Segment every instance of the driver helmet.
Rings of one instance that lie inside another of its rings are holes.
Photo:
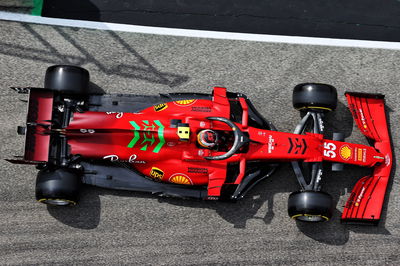
[[[212,130],[208,129],[206,129],[200,131],[197,136],[198,143],[203,147],[208,148],[212,148],[216,146],[218,140],[218,136],[216,132]]]

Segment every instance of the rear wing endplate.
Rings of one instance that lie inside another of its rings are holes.
[[[12,159],[7,159],[7,161],[17,164],[36,164],[48,161],[49,157],[50,143],[50,136],[48,133],[51,126],[53,106],[53,92],[48,90],[36,88],[11,88],[20,93],[25,94],[29,93],[26,123],[26,130],[22,127],[18,127],[18,134],[25,134],[24,156],[16,156]]]

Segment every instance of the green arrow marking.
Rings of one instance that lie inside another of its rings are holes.
[[[132,121],[130,121],[130,123],[134,128],[134,137],[128,145],[127,147],[132,148],[134,147],[137,142],[140,138],[140,134],[139,134],[138,130],[140,130],[140,126],[138,126],[136,122]]]
[[[130,121],[130,123],[133,127],[134,136],[132,140],[130,142],[127,147],[132,148],[135,146],[141,137],[140,135],[142,132],[143,136],[143,141],[138,145],[142,146],[139,150],[146,151],[149,146],[152,147],[156,140],[154,136],[155,133],[154,130],[156,128],[155,123],[158,127],[157,132],[159,141],[155,148],[154,148],[152,152],[157,153],[159,152],[165,143],[166,142],[163,134],[164,132],[164,127],[162,123],[158,120],[153,120],[154,124],[150,124],[148,120],[143,120],[143,127],[144,127],[141,132],[141,127],[134,121]]]
[[[158,131],[158,136],[160,141],[154,149],[153,151],[154,153],[158,153],[161,149],[165,143],[165,139],[163,135],[164,129],[164,127],[159,120],[154,120],[154,123],[159,126]]]
[[[144,124],[144,130],[149,131],[149,127],[152,131],[153,129],[154,131],[155,127],[152,123],[152,125],[149,125],[149,121],[148,120],[144,120],[142,121]]]

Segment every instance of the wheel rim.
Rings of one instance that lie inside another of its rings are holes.
[[[303,214],[298,214],[293,216],[290,218],[305,222],[324,222],[329,220],[329,218],[325,216],[321,215]]]
[[[72,201],[63,199],[42,199],[37,201],[50,205],[56,206],[60,206],[75,205],[76,203]]]

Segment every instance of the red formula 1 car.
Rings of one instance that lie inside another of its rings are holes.
[[[346,93],[349,107],[360,130],[371,142],[371,146],[344,142],[343,134],[335,133],[332,139],[324,139],[324,129],[323,120],[325,113],[335,109],[337,102],[336,89],[329,85],[312,83],[296,85],[293,94],[293,106],[305,114],[293,133],[280,132],[259,114],[244,94],[232,93],[221,87],[214,87],[212,94],[162,94],[158,96],[93,94],[88,92],[89,73],[84,69],[73,66],[52,66],[46,71],[45,88],[14,88],[21,93],[29,93],[29,106],[26,127],[19,127],[17,132],[26,136],[25,155],[8,161],[15,163],[35,164],[39,170],[36,186],[36,197],[39,202],[56,205],[76,204],[81,183],[107,188],[150,192],[161,195],[212,200],[234,200],[242,198],[254,185],[272,174],[279,162],[291,162],[301,189],[289,196],[288,211],[290,217],[303,221],[325,221],[330,219],[334,208],[332,197],[321,190],[322,166],[323,161],[330,162],[334,171],[342,170],[343,163],[375,168],[373,174],[360,179],[354,188],[343,211],[342,221],[369,222],[375,224],[379,221],[392,165],[391,143],[385,115],[383,95],[350,92]]]

